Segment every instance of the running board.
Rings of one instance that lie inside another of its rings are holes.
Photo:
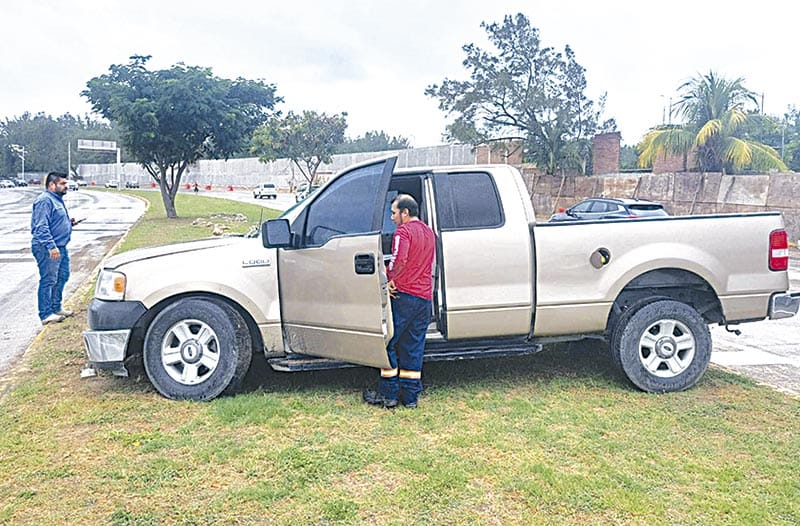
[[[534,354],[542,351],[542,344],[530,344],[529,345],[509,346],[490,348],[460,348],[429,352],[424,355],[423,362],[452,361],[491,358],[498,358]],[[284,372],[293,372],[314,371],[357,367],[361,365],[342,361],[301,354],[291,354],[293,355],[268,359],[268,363],[273,370]]]

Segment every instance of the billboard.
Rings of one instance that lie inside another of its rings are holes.
[[[85,150],[102,151],[117,152],[117,145],[115,141],[87,140],[78,139],[78,150]]]

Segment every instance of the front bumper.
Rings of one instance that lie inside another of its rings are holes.
[[[119,376],[128,376],[128,372],[124,365],[129,341],[136,322],[148,311],[141,302],[129,301],[108,301],[93,299],[88,310],[88,322],[90,329],[83,332],[83,338],[88,360],[91,366],[97,369],[110,371]]]
[[[796,315],[800,306],[800,292],[793,293],[781,293],[775,294],[770,298],[769,313],[769,319],[779,319],[788,318]]]
[[[121,329],[123,330],[99,331],[88,330],[83,332],[84,343],[89,363],[96,369],[109,370],[119,376],[129,376],[124,364],[127,346],[131,331],[130,329]]]

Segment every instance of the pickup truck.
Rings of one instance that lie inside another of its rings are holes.
[[[217,238],[135,250],[110,257],[102,264],[83,339],[91,366],[125,376],[131,360],[142,360],[147,376],[160,394],[172,399],[208,400],[235,391],[248,369],[254,353],[261,353],[276,371],[302,371],[358,365],[388,369],[385,347],[392,335],[391,311],[384,263],[390,251],[393,227],[389,205],[398,193],[412,194],[420,204],[420,215],[437,233],[437,251],[432,273],[435,294],[425,352],[425,361],[502,357],[539,351],[544,343],[591,337],[606,339],[615,362],[635,387],[650,392],[675,392],[696,385],[708,367],[712,346],[708,324],[734,325],[745,322],[794,316],[800,299],[788,291],[788,244],[780,213],[729,214],[537,224],[528,191],[517,169],[506,165],[450,167],[395,170],[395,156],[345,169],[307,199],[261,226],[261,236]]]

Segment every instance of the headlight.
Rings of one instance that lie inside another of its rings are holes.
[[[102,270],[99,275],[96,286],[95,293],[95,298],[103,300],[116,301],[120,301],[124,299],[126,287],[126,276],[119,272],[107,270]]]

